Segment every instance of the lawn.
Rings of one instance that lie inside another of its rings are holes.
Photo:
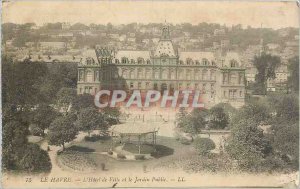
[[[112,143],[111,139],[105,140],[87,141],[85,140],[75,143],[67,149],[74,151],[85,152],[92,161],[97,165],[96,170],[101,171],[101,164],[105,164],[106,171],[113,170],[121,170],[131,169],[129,170],[137,169],[142,170],[146,165],[147,169],[152,169],[171,162],[177,159],[184,157],[190,157],[196,155],[195,150],[192,145],[184,145],[177,141],[173,138],[167,137],[157,136],[157,144],[155,147],[157,152],[154,154],[154,158],[152,159],[140,161],[135,161],[117,160],[112,158],[105,155],[99,154],[102,152],[106,152],[110,150]],[[125,149],[128,150],[137,152],[138,147],[130,144],[129,145],[125,145]],[[146,145],[143,147],[148,146],[144,149],[148,152],[153,150],[153,147],[150,145]],[[113,143],[114,147],[115,146],[119,145],[118,141]]]

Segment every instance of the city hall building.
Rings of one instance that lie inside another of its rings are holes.
[[[81,61],[78,64],[78,77],[77,94],[89,93],[93,95],[102,89],[114,90],[114,89],[130,91],[137,89],[142,91],[153,90],[157,90],[162,91],[167,90],[171,91],[178,90],[199,90],[204,103],[207,108],[219,103],[229,103],[235,107],[240,107],[244,105],[245,95],[245,70],[242,66],[240,59],[237,53],[233,52],[228,52],[225,54],[213,52],[203,52],[199,51],[179,52],[175,49],[170,36],[169,26],[162,27],[162,35],[154,51],[117,50],[108,48],[99,48],[86,50],[83,54]]]

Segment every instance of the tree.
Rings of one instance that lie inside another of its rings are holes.
[[[285,122],[277,123],[273,128],[274,133],[272,145],[274,149],[274,150],[278,151],[282,154],[291,157],[291,161],[293,162],[293,166],[298,169],[299,161],[299,123],[297,122],[294,123],[286,121]]]
[[[36,109],[33,114],[33,121],[32,121],[42,132],[42,136],[44,136],[44,130],[48,128],[53,120],[58,116],[58,114],[51,106],[44,104],[40,104]]]
[[[299,56],[297,56],[288,60],[289,64],[288,69],[290,73],[290,76],[288,78],[288,83],[290,87],[292,90],[293,91],[297,93],[299,92]]]
[[[65,143],[70,142],[75,139],[76,136],[78,132],[77,128],[75,127],[73,117],[72,117],[68,115],[66,116],[62,116],[55,119],[51,124],[49,128],[48,137],[50,146],[51,145],[62,146],[64,151],[64,147]]]
[[[225,150],[229,153],[230,157],[238,161],[238,165],[243,169],[248,170],[257,168],[256,166],[260,164],[267,155],[271,153],[272,149],[270,143],[267,139],[263,134],[263,130],[258,127],[257,121],[250,119],[241,119],[231,127],[231,134],[225,147]]]
[[[94,102],[94,96],[93,96],[90,94],[85,93],[83,94],[77,95],[76,99],[74,100],[72,108],[77,111],[81,111],[79,110],[90,107],[95,107]]]
[[[44,172],[48,172],[50,171],[52,166],[51,163],[50,158],[47,152],[41,149],[40,149],[39,145],[35,144],[29,144],[26,146],[26,150],[25,150],[22,158],[19,163],[22,170],[25,170],[29,172],[40,172],[40,171]]]
[[[238,123],[241,118],[244,119],[251,119],[255,122],[252,124],[260,124],[260,123],[268,121],[270,118],[270,111],[267,105],[264,101],[258,100],[254,100],[252,101],[251,101],[240,109],[239,110],[233,117],[230,124],[234,124]]]
[[[5,169],[9,169],[9,170],[17,168],[19,162],[23,154],[25,145],[28,143],[27,137],[26,137],[28,132],[26,127],[23,126],[21,122],[14,120],[10,120],[4,122],[2,130],[2,160],[3,168]]]
[[[66,88],[64,87],[59,90],[57,94],[57,103],[62,110],[67,114],[68,111],[70,106],[71,106],[74,101],[76,97],[76,90],[72,88]]]
[[[266,89],[267,87],[267,80],[270,79],[275,79],[276,77],[275,70],[280,63],[281,62],[280,58],[281,57],[269,55],[271,54],[262,53],[260,56],[255,56],[254,59],[253,63],[256,68],[257,68],[258,72],[255,77],[255,91],[258,95],[259,94],[265,95],[267,91]]]
[[[299,100],[297,96],[292,94],[286,95],[279,94],[276,94],[268,96],[267,100],[270,105],[270,109],[274,110],[273,111],[273,115],[274,113],[276,118],[274,121],[275,122],[289,122],[293,121],[294,122],[298,122],[299,118]]]
[[[120,123],[119,118],[121,114],[120,110],[119,109],[119,108],[106,107],[102,109],[102,111],[105,121],[110,125],[114,125]]]
[[[210,110],[210,119],[209,123],[211,128],[218,129],[223,129],[227,127],[228,125],[229,119],[227,114],[225,114],[224,109],[221,107],[212,107]]]
[[[194,146],[200,154],[201,155],[207,155],[211,149],[212,150],[215,149],[216,146],[214,142],[209,138],[202,138],[199,137],[195,138],[193,145],[194,145]]]
[[[79,112],[78,119],[76,124],[79,126],[80,130],[87,131],[90,137],[90,134],[93,129],[94,130],[99,129],[103,135],[105,135],[107,134],[108,126],[107,122],[104,119],[104,118],[103,114],[96,109],[94,108],[89,107],[84,109],[83,109]]]

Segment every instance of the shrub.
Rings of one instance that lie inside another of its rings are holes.
[[[191,144],[191,141],[185,137],[180,137],[179,140],[181,144],[187,145]]]
[[[30,131],[32,135],[37,136],[42,136],[44,133],[44,131],[39,127],[35,124],[31,124],[30,127]]]
[[[145,156],[143,155],[135,155],[135,159],[138,160],[144,160],[145,158]]]
[[[113,152],[112,151],[108,151],[109,156],[110,155],[113,155]]]
[[[30,172],[48,172],[50,171],[52,166],[51,163],[50,158],[47,152],[41,149],[40,148],[37,144],[28,144],[25,149],[23,158],[21,159],[19,163],[21,168]]]
[[[214,142],[209,138],[203,138],[197,137],[194,141],[194,145],[197,150],[199,151],[200,155],[205,155],[209,153],[209,151],[215,149],[215,147],[216,147]]]
[[[95,134],[91,135],[93,136],[86,136],[85,135],[84,140],[90,142],[95,142],[101,140],[107,140],[111,138],[108,136],[103,136]]]
[[[122,154],[117,154],[117,158],[120,159],[126,159],[126,156]]]

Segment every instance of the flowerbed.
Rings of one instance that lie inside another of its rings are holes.
[[[58,156],[58,160],[61,165],[66,167],[75,171],[86,172],[91,172],[95,170],[97,165],[96,164],[88,155],[83,153],[71,151],[66,151],[68,152],[64,152],[59,155]]]

